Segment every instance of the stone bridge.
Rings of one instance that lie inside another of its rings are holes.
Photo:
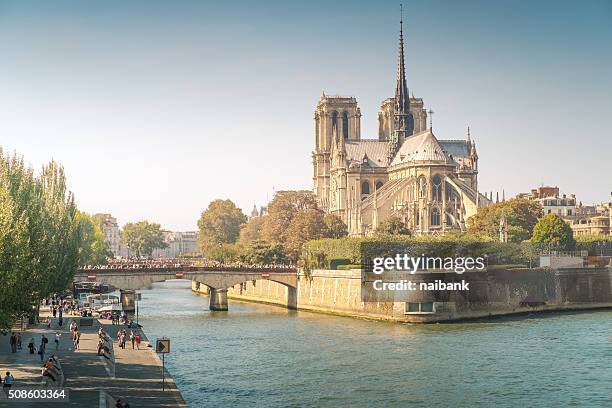
[[[167,268],[133,268],[117,269],[111,268],[81,269],[75,274],[74,281],[94,281],[107,284],[119,289],[130,289],[134,290],[145,287],[150,287],[153,283],[176,279],[187,279],[198,282],[210,288],[210,310],[219,311],[228,311],[227,289],[235,285],[260,279],[267,279],[287,286],[289,290],[289,301],[287,307],[296,308],[297,290],[297,270],[293,268],[235,268],[213,267],[181,266]]]

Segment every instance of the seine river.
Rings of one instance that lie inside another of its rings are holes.
[[[150,290],[143,290],[140,305],[140,321],[150,339],[163,336],[171,337],[172,349],[165,361],[190,407],[260,406],[265,407],[303,406],[406,407],[612,407],[612,310],[571,314],[551,314],[468,323],[418,326],[377,322],[286,310],[278,307],[230,301],[229,312],[208,312],[208,297],[191,294],[188,282],[177,281],[157,284]]]

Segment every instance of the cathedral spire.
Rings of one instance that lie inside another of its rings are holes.
[[[399,48],[399,52],[397,74],[395,97],[395,102],[396,114],[407,114],[409,111],[409,96],[405,73],[404,45],[403,38],[403,11],[401,3],[400,5],[400,25]]]
[[[414,133],[414,120],[410,108],[410,100],[408,88],[406,80],[405,69],[404,51],[403,30],[403,9],[400,3],[400,24],[399,47],[399,52],[397,74],[395,95],[394,118],[394,133],[391,139],[390,154],[393,155],[399,148],[405,139]]]

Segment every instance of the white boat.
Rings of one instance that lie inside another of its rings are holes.
[[[121,306],[119,296],[107,294],[92,294],[87,296],[85,301],[83,303],[84,308],[90,308],[93,310],[98,310],[103,307],[108,306],[114,305],[118,305],[121,311]]]
[[[113,303],[113,304],[103,306],[96,310],[99,312],[116,311],[122,311],[122,305],[117,303],[118,304]]]

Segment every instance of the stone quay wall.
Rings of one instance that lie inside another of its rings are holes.
[[[264,279],[249,281],[228,289],[228,298],[232,299],[272,304],[299,309],[347,316],[415,323],[436,322],[545,311],[612,308],[612,268],[518,269],[512,270],[490,268],[481,272],[468,272],[460,275],[453,273],[419,273],[411,276],[414,282],[432,282],[439,280],[454,282],[464,280],[470,284],[470,291],[415,291],[401,301],[362,302],[362,287],[361,270],[315,270],[307,275],[300,271],[297,289]],[[420,312],[410,311],[408,304],[431,304],[432,311]],[[206,294],[207,288],[194,282],[192,288],[196,292]]]

